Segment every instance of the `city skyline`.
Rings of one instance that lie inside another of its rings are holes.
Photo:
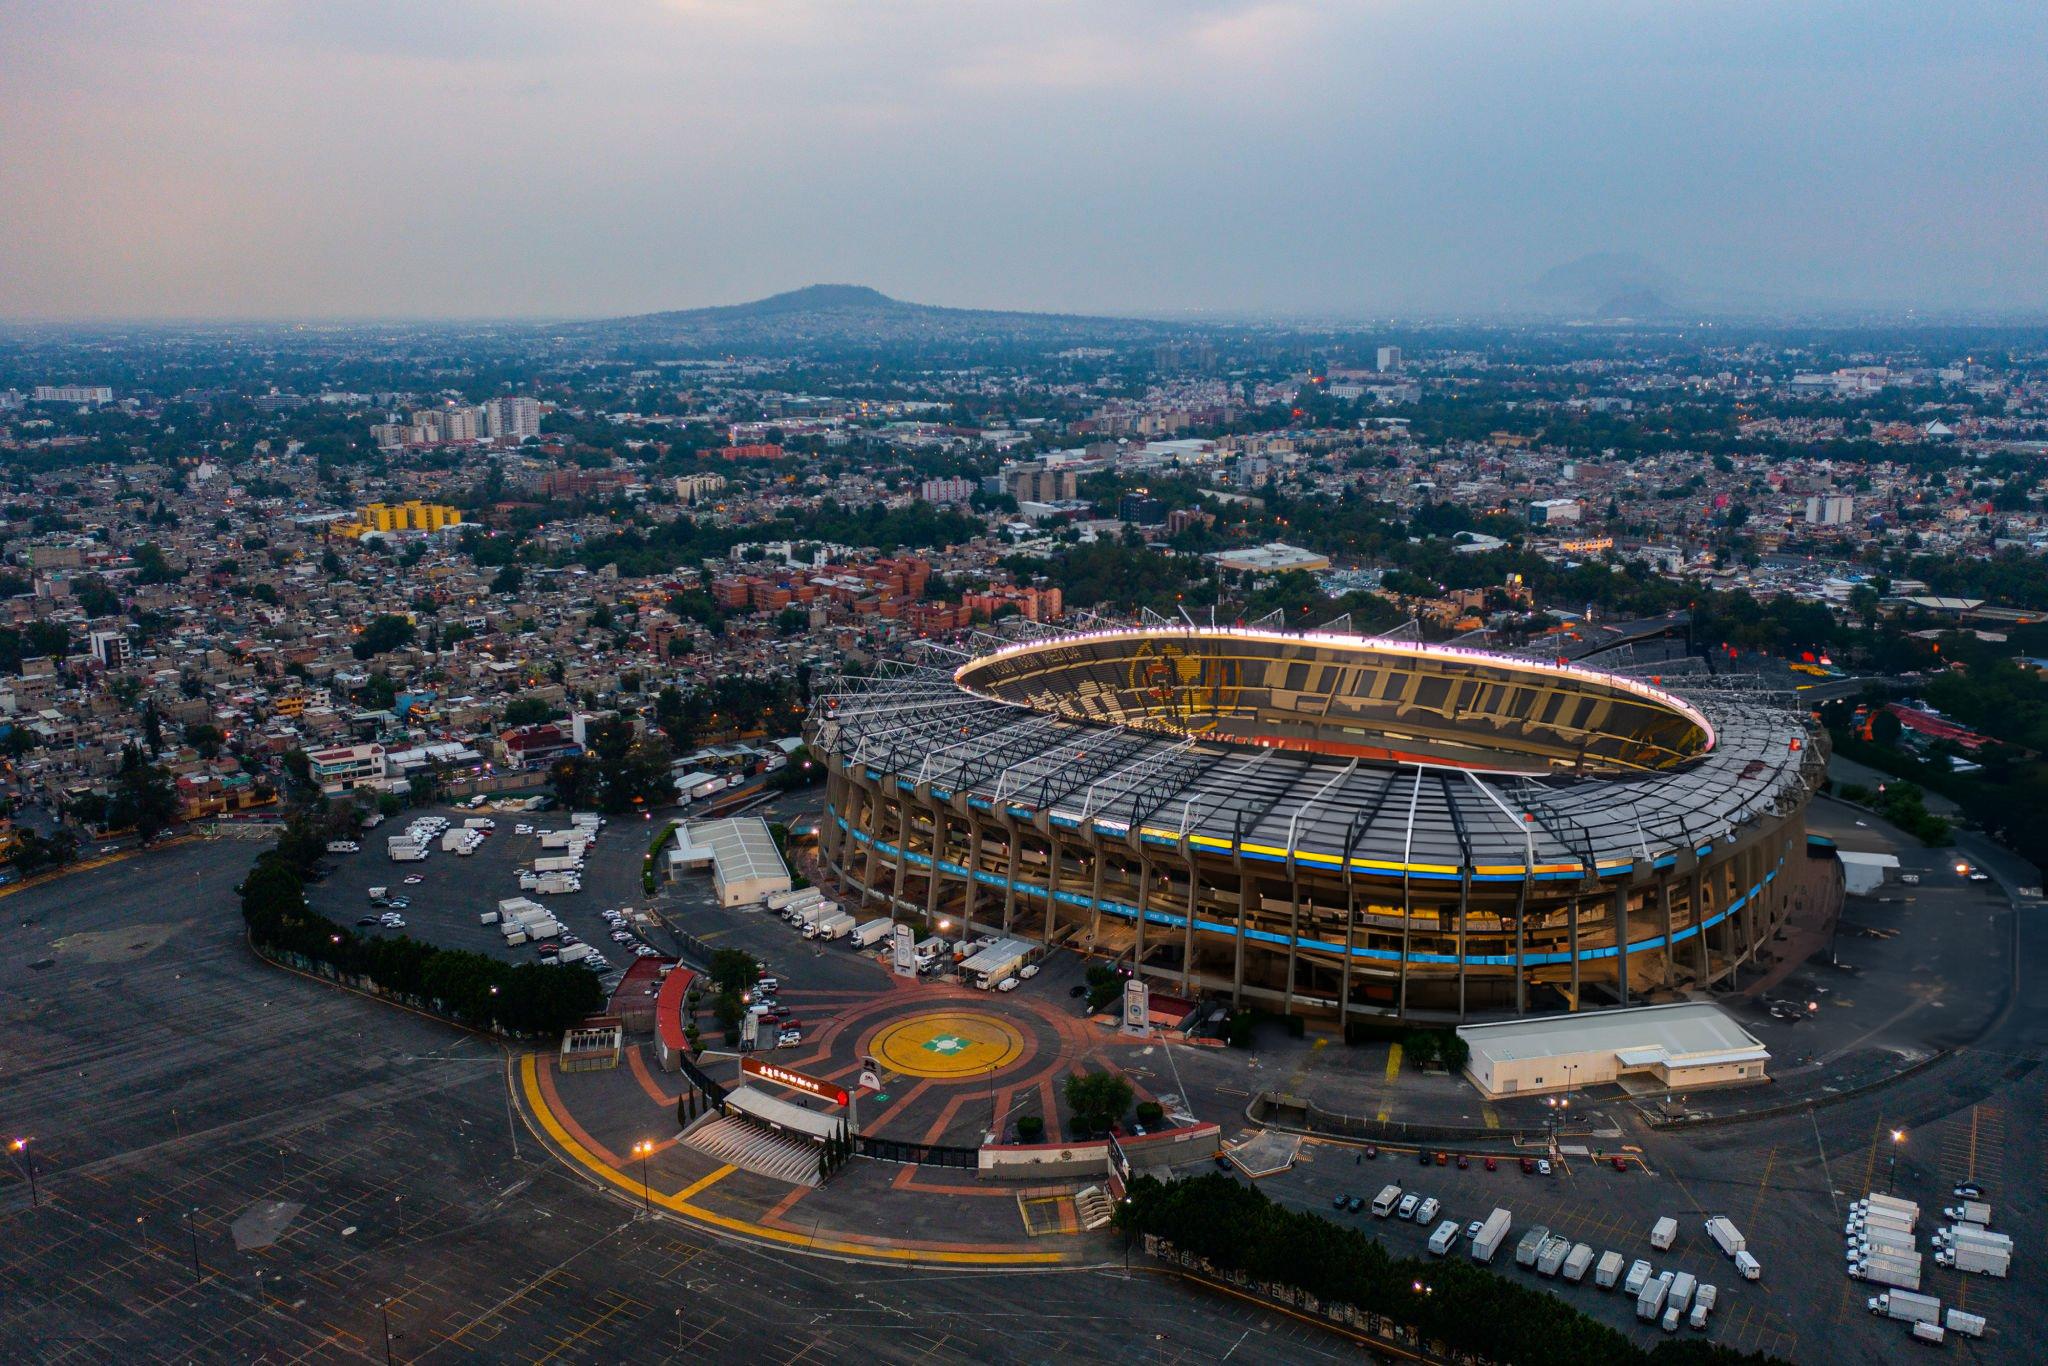
[[[2027,106],[2048,48],[2045,17],[1996,7],[1719,6],[1677,12],[1595,2],[1547,9],[1259,4],[841,9],[708,3],[569,5],[244,5],[200,12],[141,6],[90,11],[5,0],[0,16],[15,39],[0,56],[0,225],[12,258],[0,275],[0,318],[39,319],[597,317],[740,302],[818,281],[850,281],[934,305],[1148,316],[1293,317],[1600,312],[1610,300],[1558,291],[1558,270],[1590,257],[1619,260],[1620,297],[1686,314],[1933,310],[2014,317],[2048,305],[2039,165],[2048,137]]]

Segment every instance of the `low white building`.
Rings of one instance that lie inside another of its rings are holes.
[[[1488,1099],[1555,1092],[1618,1081],[1623,1075],[1644,1075],[1660,1088],[1679,1089],[1765,1081],[1769,1050],[1719,1007],[1701,1001],[1461,1026],[1457,1032],[1471,1050],[1465,1074]]]
[[[667,851],[670,875],[709,864],[719,904],[729,907],[757,902],[774,892],[791,890],[792,878],[765,820],[757,817],[736,817],[724,819],[690,822],[678,828],[675,846]]]

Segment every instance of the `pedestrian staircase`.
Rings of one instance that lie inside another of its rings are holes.
[[[1114,1221],[1115,1207],[1113,1200],[1101,1187],[1089,1186],[1076,1193],[1074,1199],[1077,1214],[1084,1228],[1091,1231],[1105,1227]]]
[[[808,1139],[787,1135],[740,1116],[715,1116],[691,1127],[681,1140],[688,1147],[742,1170],[792,1184],[815,1187],[821,1184],[818,1169],[820,1145]]]

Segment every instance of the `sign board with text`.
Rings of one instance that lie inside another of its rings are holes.
[[[836,1105],[845,1106],[850,1096],[846,1089],[833,1082],[811,1076],[749,1055],[741,1059],[741,1075],[777,1084]]]
[[[916,936],[914,927],[908,923],[897,923],[892,930],[892,947],[894,971],[897,975],[915,977],[917,973],[915,952]]]
[[[1123,994],[1123,1030],[1128,1033],[1141,1034],[1149,1032],[1149,988],[1146,982],[1134,976],[1125,983]]]

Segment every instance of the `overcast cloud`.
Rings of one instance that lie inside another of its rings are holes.
[[[2048,304],[2048,6],[1997,0],[1717,3],[1203,0],[943,0],[280,0],[244,3],[0,0],[0,317],[588,316],[732,302],[816,281],[864,283],[922,302],[1085,311],[1352,314],[1480,309],[1514,303],[1544,269],[1590,252],[1634,252],[1669,270],[1687,299],[2012,309]]]

